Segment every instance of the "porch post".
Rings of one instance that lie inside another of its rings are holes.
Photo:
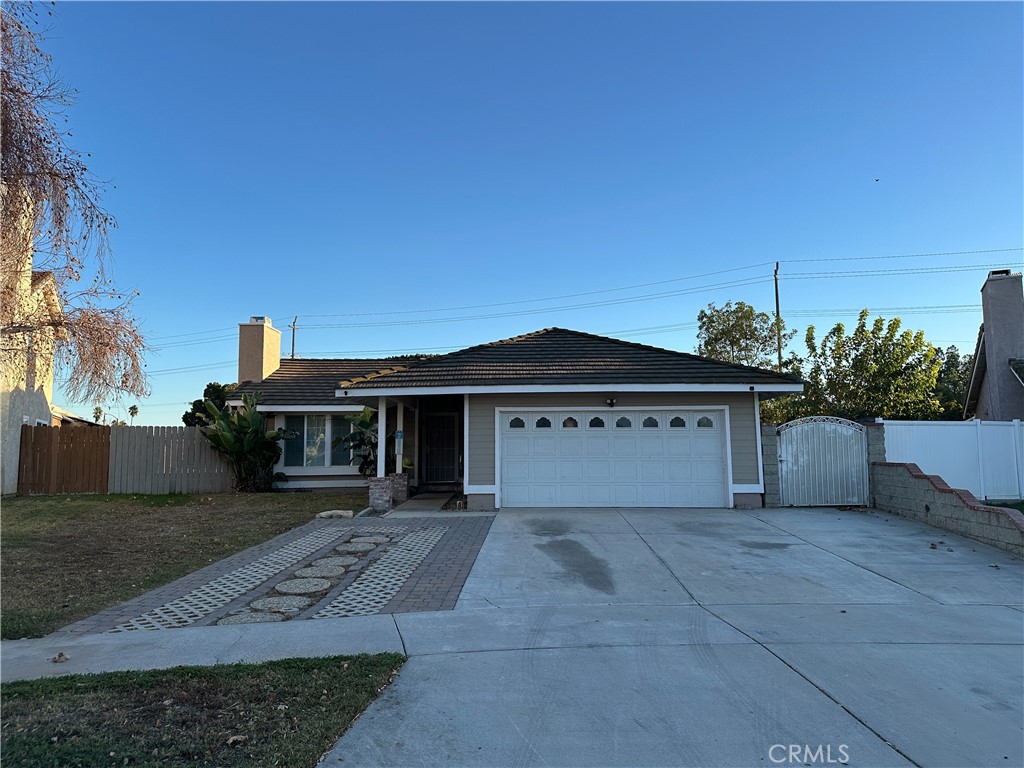
[[[378,417],[377,440],[377,469],[376,476],[382,478],[386,476],[385,466],[386,452],[386,413],[387,407],[386,398],[382,396],[378,398]]]
[[[402,402],[398,402],[396,406],[396,433],[395,442],[396,464],[395,472],[398,474],[403,474],[404,433],[404,413],[405,407]]]

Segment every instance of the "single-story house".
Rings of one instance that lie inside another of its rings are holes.
[[[379,435],[396,434],[396,454],[412,461],[410,484],[421,489],[462,489],[471,508],[532,507],[711,507],[760,506],[763,490],[759,405],[761,399],[803,391],[799,378],[573,330],[550,328],[433,357],[414,359],[280,359],[280,333],[265,317],[255,317],[240,326],[239,385],[227,404],[239,406],[243,394],[261,391],[260,410],[274,416],[276,425],[297,431],[299,437],[287,441],[277,470],[288,476],[287,488],[321,488],[363,484],[348,452],[335,443],[351,426],[346,417],[368,406],[378,411]]]

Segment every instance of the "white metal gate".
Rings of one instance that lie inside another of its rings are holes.
[[[863,425],[836,417],[819,416],[799,419],[783,424],[778,428],[781,496],[783,506],[810,506],[865,505],[868,500],[868,469],[866,431]]]

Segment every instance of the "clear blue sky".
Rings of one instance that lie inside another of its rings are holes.
[[[556,325],[692,352],[696,312],[709,302],[746,301],[765,311],[773,309],[770,261],[781,260],[783,313],[791,327],[828,327],[865,306],[924,330],[931,341],[970,349],[978,329],[984,265],[1021,265],[1021,252],[896,259],[866,257],[1019,247],[1024,241],[1021,3],[715,4],[498,4],[68,3],[58,5],[48,46],[66,79],[81,92],[71,117],[77,147],[92,153],[93,171],[114,183],[104,201],[121,225],[114,236],[114,275],[120,286],[141,290],[138,311],[151,346],[152,397],[139,402],[141,424],[174,424],[209,380],[236,380],[237,323],[262,313],[282,327],[299,315],[297,352],[305,358],[451,349]],[[796,274],[962,266],[971,271],[797,278]],[[531,301],[730,271],[734,272],[579,297]],[[572,309],[557,307],[662,294],[674,295]],[[56,400],[88,415],[91,406]]]

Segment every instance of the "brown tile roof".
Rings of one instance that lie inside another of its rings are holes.
[[[774,372],[716,361],[690,354],[559,328],[550,328],[478,346],[409,364],[400,370],[378,370],[349,376],[340,381],[338,388],[352,390],[408,387],[477,386],[532,384],[723,384],[762,385],[802,383],[799,378]]]
[[[335,395],[338,380],[402,364],[390,359],[282,359],[278,370],[259,383],[244,382],[228,398],[229,402],[240,401],[242,395],[260,391],[263,395],[261,405],[335,405],[339,402]]]

